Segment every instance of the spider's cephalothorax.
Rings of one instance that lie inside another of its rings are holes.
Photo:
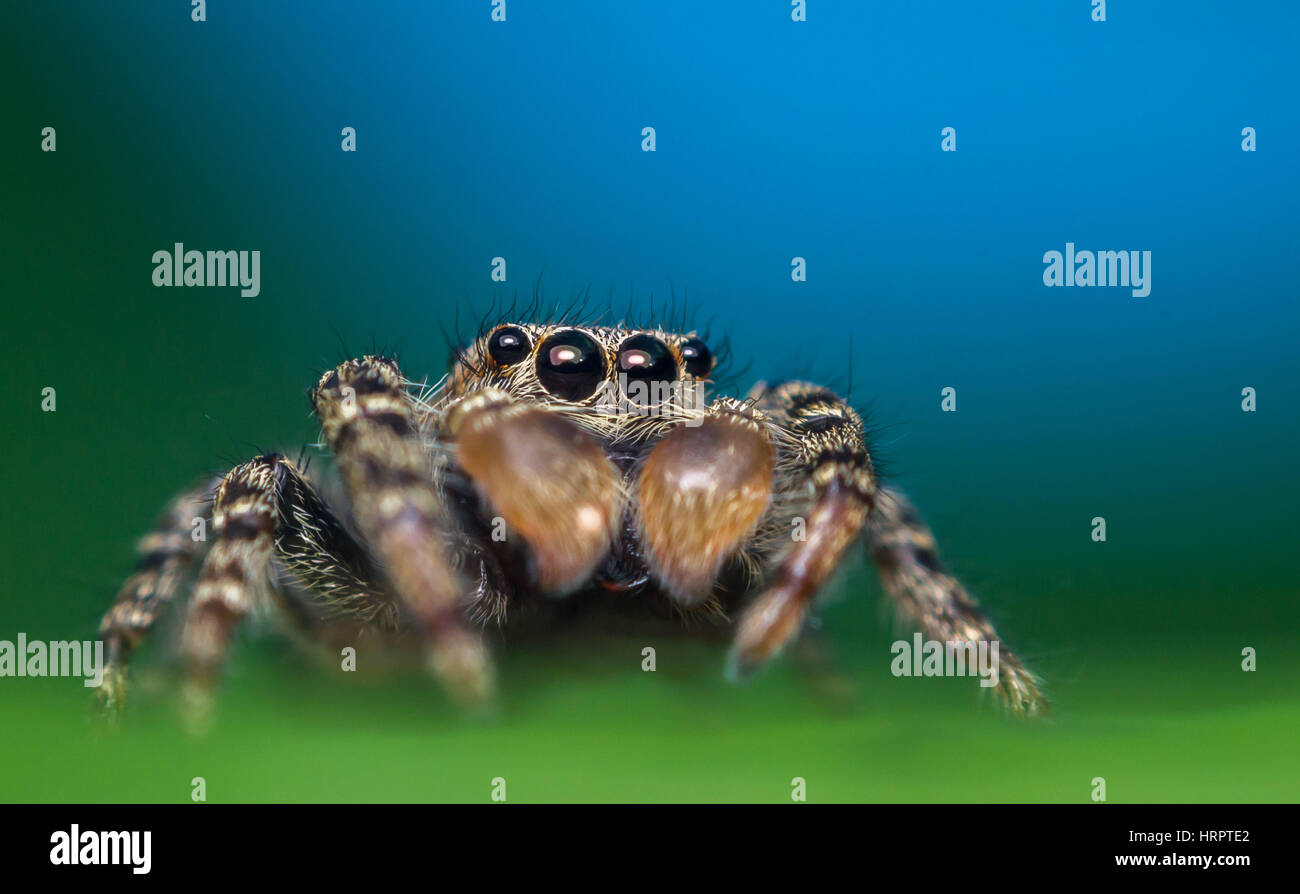
[[[798,633],[812,601],[853,544],[863,539],[901,618],[939,642],[997,641],[995,630],[975,601],[939,561],[932,535],[903,495],[878,483],[860,416],[831,390],[801,382],[755,385],[745,399],[705,396],[716,358],[696,333],[529,323],[493,326],[459,354],[448,378],[432,389],[406,380],[393,359],[372,355],[345,362],[322,376],[310,395],[342,486],[332,508],[297,464],[280,455],[261,455],[174,503],[156,531],[141,543],[139,564],[102,621],[111,664],[100,698],[120,706],[128,656],[182,585],[188,565],[203,557],[180,641],[191,695],[205,699],[237,625],[256,604],[270,604],[306,635],[338,643],[360,635],[424,644],[436,673],[455,697],[482,701],[493,690],[491,667],[480,636],[484,623],[505,624],[540,604],[610,604],[649,615],[707,615],[724,626],[735,616],[731,671],[740,675],[768,660]],[[1007,648],[1001,648],[997,690],[1014,709],[1034,714],[1046,706],[1034,677]],[[211,546],[188,536],[193,518],[211,513]]]

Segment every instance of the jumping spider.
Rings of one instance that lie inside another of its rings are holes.
[[[933,536],[905,497],[878,482],[860,415],[829,389],[802,382],[756,385],[744,399],[697,400],[714,370],[715,356],[697,334],[637,328],[523,323],[491,326],[457,355],[449,375],[432,389],[406,379],[392,359],[374,354],[347,361],[322,376],[309,395],[337,468],[340,497],[328,503],[300,465],[277,453],[259,456],[175,501],[157,529],[141,542],[137,567],[100,625],[110,661],[99,699],[113,709],[122,702],[128,657],[182,587],[188,566],[203,558],[180,636],[187,692],[205,702],[239,622],[256,606],[268,605],[315,641],[347,643],[362,635],[422,646],[443,686],[457,699],[478,703],[492,695],[494,673],[479,632],[540,604],[613,604],[648,617],[703,613],[726,625],[736,613],[730,669],[742,675],[767,661],[798,634],[815,596],[854,544],[863,539],[899,616],[934,641],[997,641],[992,624],[973,598],[939,561]],[[1047,707],[1033,674],[1003,647],[997,687],[1004,703],[1032,715]],[[189,536],[195,517],[211,518],[211,544]]]

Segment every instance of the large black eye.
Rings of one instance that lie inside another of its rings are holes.
[[[603,350],[592,338],[576,330],[564,330],[551,335],[542,342],[537,353],[536,368],[540,383],[551,393],[565,400],[576,401],[592,396],[606,375],[606,365]]]
[[[693,377],[700,378],[706,377],[713,368],[714,360],[713,355],[709,348],[699,339],[693,337],[685,340],[681,345],[681,350],[684,358],[687,373]]]
[[[494,362],[502,366],[511,365],[527,358],[531,345],[529,337],[522,329],[512,326],[508,326],[497,329],[490,337],[488,344],[488,352]]]
[[[618,361],[620,373],[624,373],[629,380],[670,381],[677,379],[677,367],[674,357],[666,345],[657,339],[647,335],[634,335],[625,340],[619,348]]]
[[[667,398],[666,394],[657,394],[652,383],[659,382],[668,383],[676,380],[678,376],[676,360],[666,345],[657,339],[647,335],[635,335],[626,339],[620,346],[618,356],[618,370],[621,376],[626,376],[625,391],[630,399],[641,405],[655,404]]]

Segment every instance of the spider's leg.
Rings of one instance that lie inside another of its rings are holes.
[[[429,646],[433,670],[453,696],[468,702],[487,700],[493,688],[492,666],[480,637],[466,628],[461,604],[469,588],[453,564],[449,548],[452,535],[445,510],[434,483],[432,460],[417,427],[414,408],[398,366],[386,357],[368,356],[345,362],[321,378],[311,396],[324,436],[336,458],[360,532],[373,549],[396,596]]]
[[[787,383],[760,394],[758,404],[793,441],[782,458],[782,469],[790,472],[809,491],[802,539],[792,538],[764,592],[749,605],[739,623],[730,666],[732,676],[742,676],[768,660],[799,632],[809,605],[859,535],[873,508],[877,487],[861,419],[855,411],[829,390],[805,383]]]
[[[223,662],[236,629],[258,601],[274,594],[272,558],[278,559],[311,596],[311,612],[319,619],[348,618],[391,630],[396,607],[391,597],[376,583],[377,575],[364,551],[345,530],[292,461],[270,453],[235,467],[219,482],[212,505],[213,543],[203,563],[182,631],[181,652],[186,674],[185,695],[192,720],[204,721]]]
[[[587,581],[606,554],[622,513],[624,497],[619,472],[598,443],[588,434],[556,413],[515,401],[497,389],[483,389],[458,401],[442,416],[441,427],[454,452],[456,466],[469,477],[485,501],[489,511],[504,520],[507,537],[517,533],[525,543],[539,589],[559,595]]]
[[[280,603],[305,626],[342,621],[390,632],[400,627],[400,604],[383,582],[383,577],[366,551],[343,526],[317,491],[292,461],[275,454],[254,462],[274,462],[277,516],[273,553],[278,564],[290,573],[304,594],[305,605],[293,606],[284,598]]]
[[[1000,641],[993,624],[976,601],[939,560],[935,538],[906,497],[893,489],[881,489],[877,506],[868,527],[870,553],[886,591],[889,595],[901,620],[930,639],[941,642],[999,642],[997,690],[1004,703],[1016,711],[1029,715],[1041,714],[1048,710],[1048,703],[1040,690],[1040,680]]]
[[[670,596],[686,605],[696,604],[709,596],[723,564],[752,533],[769,505],[777,451],[771,441],[765,416],[749,404],[723,397],[710,405],[698,425],[681,425],[656,442],[641,466],[637,484],[637,526],[649,571]]]
[[[210,518],[211,496],[217,480],[177,496],[158,520],[154,529],[138,543],[136,569],[124,583],[102,620],[99,631],[106,648],[105,671],[95,696],[100,708],[111,716],[121,711],[125,697],[127,668],[131,653],[145,638],[182,585],[188,569],[206,546],[206,537],[193,537],[194,521],[200,518],[205,526]]]
[[[186,676],[184,692],[187,720],[204,723],[224,657],[237,627],[270,585],[270,565],[276,525],[275,465],[273,458],[245,463],[229,472],[218,486],[213,504],[213,542],[205,558],[188,609],[182,633],[180,649]]]

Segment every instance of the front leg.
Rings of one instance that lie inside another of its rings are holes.
[[[755,399],[796,441],[790,461],[813,493],[804,542],[797,542],[778,567],[774,581],[743,616],[733,655],[733,670],[743,673],[767,659],[799,631],[809,603],[853,542],[865,531],[873,561],[901,619],[930,638],[946,643],[999,642],[997,630],[976,601],[939,561],[935,540],[913,507],[899,492],[878,487],[860,416],[832,392],[817,386],[797,382],[756,389]],[[1032,716],[1048,710],[1036,676],[1012,652],[999,644],[998,694],[1012,710]]]
[[[397,597],[429,645],[432,669],[453,696],[468,703],[488,700],[493,690],[493,671],[481,638],[465,625],[462,606],[470,587],[454,567],[449,551],[451,537],[445,511],[434,484],[432,462],[416,424],[414,411],[403,376],[394,361],[374,355],[346,362],[322,377],[311,395],[325,438],[335,455],[361,533],[375,551]]]
[[[860,534],[876,502],[877,482],[866,444],[861,417],[835,394],[817,386],[796,382],[757,392],[758,406],[765,410],[790,442],[781,468],[806,490],[808,510],[803,527],[805,536],[785,552],[765,591],[748,607],[740,622],[730,661],[730,675],[741,678],[771,658],[799,632],[812,601]]]

